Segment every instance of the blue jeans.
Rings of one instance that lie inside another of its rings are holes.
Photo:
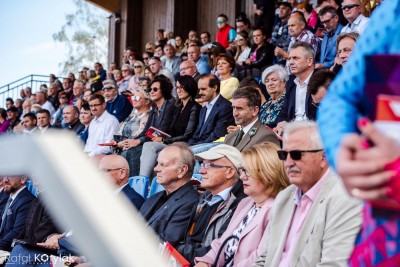
[[[22,266],[26,267],[35,266],[42,266],[49,267],[50,265],[50,256],[46,254],[43,254],[43,251],[38,250],[24,246],[25,245],[17,244],[12,250],[5,266],[8,267],[18,267]]]

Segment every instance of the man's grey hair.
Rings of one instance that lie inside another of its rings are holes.
[[[296,132],[301,131],[309,133],[306,135],[310,138],[311,146],[312,144],[312,149],[323,149],[323,147],[318,130],[318,128],[316,122],[314,121],[304,120],[306,121],[293,121],[289,122],[284,126],[283,133],[283,138],[284,140],[288,138],[288,136]]]
[[[276,64],[265,69],[262,74],[262,78],[261,82],[265,84],[265,80],[269,75],[273,73],[277,73],[280,81],[283,82],[287,82],[289,78],[289,76],[287,70],[283,67],[277,64]]]
[[[185,175],[186,178],[191,179],[193,172],[195,164],[195,160],[194,155],[188,144],[183,142],[176,142],[174,143],[169,145],[165,148],[178,148],[180,152],[179,154],[175,155],[176,164],[180,167],[186,165],[188,166],[188,170],[186,174]]]
[[[308,58],[312,58],[314,63],[315,63],[315,53],[314,49],[312,45],[306,42],[302,42],[298,41],[300,42],[295,42],[291,47],[290,49],[293,49],[301,47],[303,49],[303,53],[304,57]]]

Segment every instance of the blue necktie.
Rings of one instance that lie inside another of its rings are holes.
[[[7,215],[8,210],[12,201],[12,199],[10,196],[6,204],[5,208],[3,212],[1,224],[0,229],[0,233],[2,232],[4,227],[5,227],[5,223]]]

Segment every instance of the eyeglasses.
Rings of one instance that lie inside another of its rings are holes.
[[[326,24],[330,22],[335,16],[336,18],[336,15],[332,16],[330,19],[323,21],[321,21],[321,24]]]
[[[150,58],[148,57],[143,57],[143,60],[148,60]]]
[[[63,96],[59,97],[57,98],[59,99],[67,99],[67,97]]]
[[[101,89],[104,90],[106,90],[104,91],[115,89],[114,87],[105,87]]]
[[[237,169],[239,170],[238,171],[240,176],[244,175],[245,177],[249,177],[250,175],[249,173],[245,168],[241,167]]]
[[[225,20],[217,20],[216,23],[219,24],[225,23]]]
[[[235,41],[242,41],[246,39],[243,38],[236,38]]]
[[[91,108],[95,108],[93,107],[101,106],[103,103],[99,104],[94,104],[88,106]]]
[[[141,97],[139,96],[132,96],[131,98],[132,100],[137,102],[140,101]]]
[[[348,5],[342,6],[342,10],[352,9],[353,8],[357,6],[361,6],[357,4],[350,4]]]
[[[200,168],[206,168],[204,169],[215,168],[231,168],[231,166],[220,165],[211,163],[201,163],[200,166]]]
[[[134,66],[135,70],[137,68],[141,68],[141,66],[139,64],[138,66]]]
[[[177,91],[179,89],[180,90],[184,90],[185,89],[184,86],[176,86]]]
[[[153,91],[153,92],[157,92],[159,89],[160,88],[154,87],[150,88],[152,87],[148,88],[145,90],[149,93]]]
[[[302,153],[315,153],[323,151],[323,149],[318,149],[314,150],[291,150],[293,151],[278,150],[277,153],[280,160],[286,160],[289,153],[291,159],[296,161],[301,160],[302,156]]]
[[[107,173],[112,171],[124,169],[125,168],[116,168],[114,169],[104,169],[100,170],[103,172],[107,172]]]

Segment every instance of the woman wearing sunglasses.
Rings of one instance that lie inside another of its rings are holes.
[[[151,83],[148,90],[150,98],[153,103],[153,107],[149,114],[148,120],[142,132],[133,139],[126,139],[121,143],[122,151],[121,155],[127,159],[130,167],[130,177],[134,176],[139,174],[140,158],[142,152],[143,144],[152,140],[146,135],[147,130],[152,127],[167,133],[169,132],[169,128],[173,120],[175,110],[174,99],[172,96],[172,89],[173,87],[169,79],[163,75],[157,75]]]
[[[278,148],[275,144],[269,143],[262,143],[246,149],[242,151],[243,161],[243,168],[239,169],[240,178],[243,182],[244,192],[248,197],[242,200],[238,206],[226,230],[220,239],[214,240],[211,244],[211,249],[205,256],[196,258],[195,257],[196,267],[205,267],[217,263],[212,266],[251,266],[257,259],[262,251],[267,232],[265,230],[267,226],[271,209],[275,198],[278,193],[289,185],[289,181],[285,171],[283,162],[278,158],[277,153]]]
[[[249,57],[251,49],[248,45],[249,45],[248,40],[248,33],[245,31],[241,31],[237,33],[237,36],[235,40],[236,41],[237,51],[235,57],[234,57],[237,64],[242,65],[246,60]]]
[[[143,62],[139,60],[135,60],[132,65],[134,72],[134,74],[129,81],[129,84],[128,89],[130,93],[134,94],[137,88],[138,88],[137,86],[139,79],[139,77],[144,76],[145,66]]]
[[[176,83],[177,95],[178,95],[177,108],[174,115],[173,121],[169,129],[170,136],[172,137],[163,139],[160,137],[153,138],[152,142],[148,142],[143,145],[143,152],[140,161],[140,175],[149,177],[153,177],[153,171],[157,158],[159,152],[169,144],[180,141],[181,142],[186,142],[191,138],[195,131],[197,126],[201,107],[195,100],[198,90],[196,81],[190,75],[185,75],[179,77]]]
[[[116,136],[121,136],[121,139],[133,139],[137,137],[143,130],[147,122],[151,106],[151,102],[149,94],[142,88],[138,88],[135,92],[131,97],[133,108],[132,112],[125,121],[121,123],[119,131],[116,134]],[[124,140],[118,141],[117,146],[121,149],[123,149],[125,143]]]

